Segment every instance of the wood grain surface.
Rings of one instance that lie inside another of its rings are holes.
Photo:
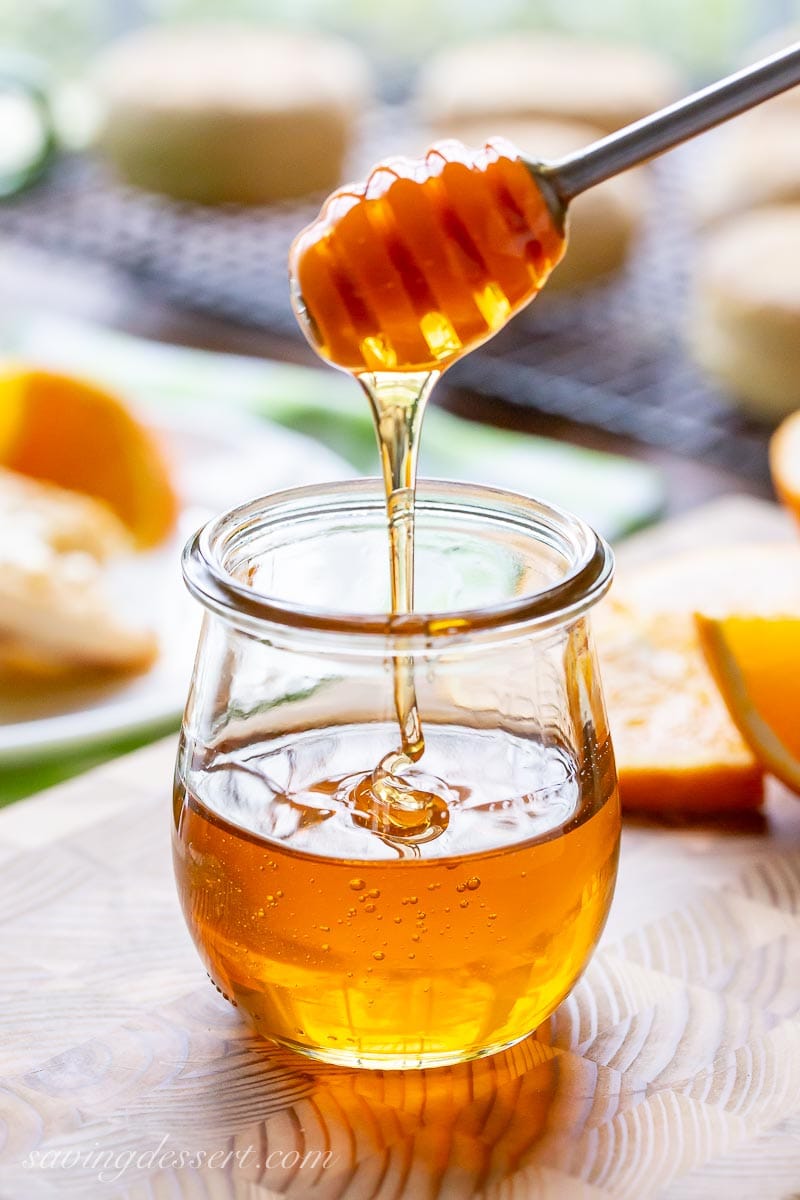
[[[774,787],[764,813],[735,825],[626,824],[617,894],[600,950],[571,996],[538,1033],[504,1054],[461,1067],[424,1072],[369,1072],[317,1066],[254,1037],[206,978],[179,914],[169,855],[170,788],[175,741],[169,739],[0,813],[0,1059],[0,1197],[5,1200],[63,1197],[79,1200],[266,1200],[270,1197],[365,1200],[782,1200],[800,1196],[800,802]],[[719,508],[648,539],[696,539],[699,520],[721,520]],[[766,535],[778,526],[771,511],[744,506]]]

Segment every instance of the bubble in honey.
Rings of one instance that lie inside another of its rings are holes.
[[[376,907],[374,903],[369,903],[365,905],[365,912],[369,913],[373,913],[376,911]]]
[[[463,909],[467,908],[469,905],[469,901],[465,899],[461,901],[459,906]]]
[[[377,961],[383,961],[385,957],[384,953],[381,951],[374,951],[372,957]]]
[[[380,890],[376,888],[371,888],[367,893],[368,897],[373,900],[378,899],[381,894]]]
[[[471,876],[466,882],[466,888],[471,891],[476,891],[480,886],[481,882],[479,878],[475,876]]]
[[[351,879],[349,883],[350,888],[355,891],[360,891],[364,889],[366,885],[365,881],[362,878],[356,877]]]

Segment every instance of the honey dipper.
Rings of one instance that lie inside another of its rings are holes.
[[[376,166],[364,184],[347,186],[331,194],[317,219],[297,236],[290,254],[292,298],[301,328],[320,356],[353,374],[440,372],[488,338],[536,295],[566,250],[565,218],[570,201],[586,189],[661,153],[800,82],[800,42],[553,163],[530,160],[504,139],[492,139],[477,152],[453,140],[435,144],[423,160],[393,159]]]

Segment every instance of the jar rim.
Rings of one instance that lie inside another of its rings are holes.
[[[532,627],[536,630],[562,625],[580,616],[607,592],[613,574],[614,556],[607,542],[582,519],[551,503],[511,491],[470,483],[420,479],[417,485],[417,508],[482,513],[496,519],[499,509],[532,535],[536,528],[549,534],[572,553],[566,576],[538,590],[486,607],[433,612],[414,611],[408,614],[339,612],[298,605],[260,593],[234,577],[225,565],[224,554],[236,540],[255,535],[270,517],[274,522],[282,510],[305,514],[351,508],[355,501],[361,510],[383,508],[385,501],[381,479],[364,478],[286,489],[239,505],[210,520],[187,541],[182,558],[183,577],[188,590],[205,608],[254,632],[271,628],[390,641],[401,638],[405,649],[410,641],[450,637],[464,638]]]

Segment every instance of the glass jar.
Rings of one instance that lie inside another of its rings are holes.
[[[349,1066],[420,1067],[452,1063],[503,1049],[537,1028],[564,998],[584,968],[604,925],[615,884],[620,822],[615,767],[587,613],[611,582],[611,550],[581,520],[538,501],[473,485],[420,482],[416,510],[416,612],[390,617],[385,498],[376,480],[297,489],[255,501],[212,521],[188,544],[184,558],[185,582],[206,609],[177,759],[174,810],[174,859],[184,916],[214,984],[265,1037],[317,1058]],[[395,699],[398,670],[411,673],[426,749],[401,775],[415,796],[435,796],[445,816],[425,830],[392,836],[356,802],[378,763],[399,744]]]

